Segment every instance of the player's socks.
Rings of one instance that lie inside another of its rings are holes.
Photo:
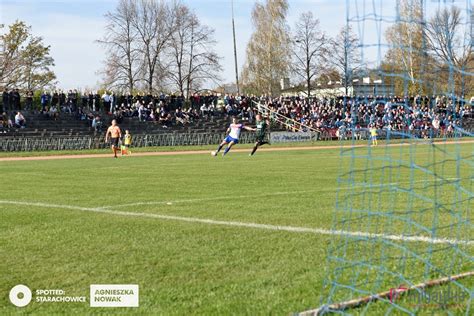
[[[256,151],[258,147],[259,146],[254,146],[252,151],[250,155],[252,156],[252,154],[253,156]]]
[[[227,147],[224,152],[223,155],[226,155],[229,151],[231,147]]]
[[[217,150],[216,153],[216,154],[219,153],[223,146],[224,145],[219,145]]]

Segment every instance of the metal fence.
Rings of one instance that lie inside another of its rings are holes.
[[[91,136],[49,137],[0,137],[0,151],[28,151],[69,150],[101,149],[111,146],[104,141],[104,137]],[[164,133],[162,134],[139,134],[133,136],[133,147],[172,146],[209,145],[220,143],[225,135],[222,133],[218,134],[210,133]],[[414,131],[402,133],[394,131],[389,137],[392,138],[417,138],[460,137],[457,133],[447,134],[439,132],[435,134],[431,133],[424,135],[422,131]],[[330,131],[326,130],[318,133],[314,140],[351,139],[353,135],[350,129],[341,135],[336,136],[335,129]],[[252,143],[256,140],[254,133],[243,133],[238,141],[241,143]],[[359,129],[356,136],[361,139],[367,139],[369,134],[367,129]],[[381,140],[387,137],[385,130],[378,130],[379,136]],[[469,128],[464,130],[472,135],[474,128]],[[283,132],[274,132],[278,134]]]
[[[377,129],[377,137],[380,139],[402,139],[400,138],[408,139],[412,138],[417,139],[452,138],[469,137],[474,133],[474,127],[462,128],[456,128],[449,132],[446,130],[404,130],[395,130]],[[353,130],[348,129],[338,130],[339,129],[324,130],[320,135],[319,140],[331,140],[335,139],[346,140],[354,138],[356,139],[365,140],[369,139],[370,131],[366,128],[359,129]]]
[[[19,137],[21,138],[0,137],[0,151],[37,151],[60,150],[74,150],[97,149],[106,148],[110,145],[104,141],[104,137],[86,136],[78,136],[74,137]],[[225,135],[223,134],[199,133],[166,133],[162,134],[146,134],[133,135],[133,147],[170,146],[210,145],[220,143]],[[249,143],[254,142],[255,138],[254,133],[243,133],[238,141],[241,143]]]

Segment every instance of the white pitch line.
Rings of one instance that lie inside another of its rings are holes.
[[[387,240],[413,242],[423,242],[433,244],[470,245],[474,245],[474,240],[456,240],[440,238],[432,238],[425,236],[413,236],[391,235],[353,231],[331,230],[319,228],[284,226],[246,222],[228,221],[187,217],[164,215],[149,213],[131,212],[108,210],[100,208],[94,208],[66,205],[61,205],[37,202],[24,202],[18,201],[0,200],[0,204],[20,205],[29,206],[36,206],[40,207],[66,209],[91,212],[123,216],[151,218],[157,219],[170,220],[193,223],[200,223],[214,225],[237,227],[251,228],[267,230],[303,233],[310,233],[324,235],[334,235],[351,237],[378,238]]]
[[[317,190],[308,190],[306,191],[296,191],[276,192],[272,192],[264,194],[245,195],[235,196],[222,196],[203,198],[188,199],[176,200],[156,201],[152,201],[129,203],[125,204],[113,205],[99,207],[96,209],[103,209],[118,208],[135,206],[148,205],[158,205],[162,204],[171,205],[175,203],[188,203],[206,201],[231,200],[249,198],[253,198],[269,196],[285,195],[296,194],[304,193],[317,192]]]

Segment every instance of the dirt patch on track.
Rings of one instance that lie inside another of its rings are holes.
[[[0,162],[11,161],[27,161],[46,160],[69,159],[101,158],[112,158],[112,153],[108,154],[84,154],[62,155],[33,156],[21,157],[0,157]],[[367,145],[331,145],[327,146],[281,147],[271,147],[261,148],[257,151],[262,152],[293,151],[320,150],[332,149],[349,148],[357,147],[355,148],[367,147]],[[182,155],[205,154],[209,154],[211,150],[185,150],[183,151],[151,152],[138,152],[133,154],[132,157],[137,156],[163,156]],[[437,141],[432,144],[442,145],[445,144],[467,144],[474,143],[474,140],[469,140],[467,141]],[[399,144],[379,145],[379,147],[391,146],[390,147],[408,146],[410,144],[404,143]],[[232,149],[232,152],[250,152],[251,148],[244,149],[240,149]]]

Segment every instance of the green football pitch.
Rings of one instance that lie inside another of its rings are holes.
[[[0,196],[0,314],[30,313],[47,315],[58,314],[114,314],[169,315],[198,314],[218,315],[237,314],[271,314],[286,315],[317,307],[320,303],[324,280],[332,269],[326,258],[328,247],[338,237],[332,234],[338,188],[344,190],[347,184],[336,181],[342,171],[340,149],[327,148],[317,150],[263,151],[250,158],[247,152],[231,152],[225,157],[213,157],[209,154],[153,156],[134,156],[119,158],[95,158],[0,162],[1,185]],[[8,293],[15,284],[24,284],[33,289],[61,289],[71,296],[89,296],[89,284],[139,284],[140,307],[132,309],[91,308],[88,303],[46,303],[33,302],[22,308],[13,307],[8,298]],[[390,182],[406,182],[409,170],[401,168]],[[420,146],[416,153],[421,161],[429,155],[429,146]],[[472,159],[472,144],[458,146],[465,156]],[[386,157],[387,149],[382,146],[371,150],[375,156]],[[394,222],[390,235],[403,235],[402,227]],[[384,210],[392,201],[382,193],[380,205]],[[473,240],[473,231],[463,231],[460,239]],[[416,240],[412,245],[422,249],[432,244]],[[361,233],[381,233],[374,227],[362,228]],[[448,178],[456,176],[455,170],[442,170]],[[472,269],[472,261],[455,263],[466,266],[464,270]],[[458,306],[450,311],[462,314],[466,307]],[[422,187],[425,178],[409,180]],[[464,246],[463,251],[472,253],[473,246]],[[472,289],[472,279],[462,281]],[[396,155],[410,155],[396,148]],[[465,178],[466,183],[472,188],[472,179]],[[433,262],[445,260],[434,255]],[[378,313],[375,303],[373,315]]]

